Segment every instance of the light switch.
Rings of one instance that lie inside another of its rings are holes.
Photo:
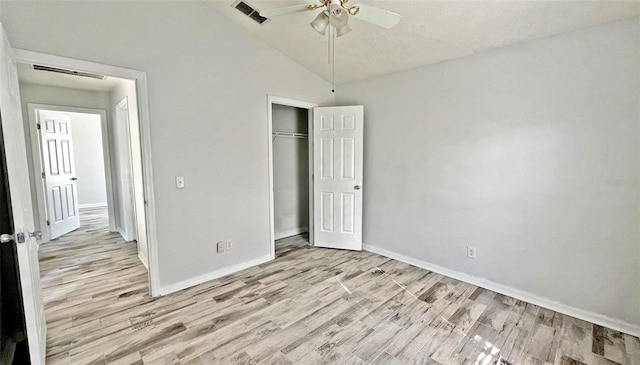
[[[182,176],[176,176],[176,188],[180,189],[184,188],[185,184],[184,181],[184,177]]]

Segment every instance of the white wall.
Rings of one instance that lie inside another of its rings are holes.
[[[95,92],[47,86],[24,83],[19,84],[25,131],[29,131],[29,122],[27,104],[30,103],[61,106],[69,106],[81,108],[100,109],[107,111],[107,118],[110,117],[109,109],[110,99],[109,94],[105,92]],[[32,149],[30,136],[28,134],[24,137],[27,148],[27,158],[30,177],[31,181],[34,181],[35,177],[33,169],[33,157],[31,153]],[[35,186],[31,185],[34,217],[37,229],[40,229],[39,221]]]
[[[365,146],[364,243],[449,270],[480,278],[592,314],[612,317],[640,333],[639,145],[640,97],[639,20],[633,19],[525,43],[367,81],[344,85],[337,89],[342,104],[365,104]],[[477,246],[477,260],[466,258],[466,245]]]
[[[14,47],[141,70],[147,72],[148,84],[157,226],[160,284],[166,291],[193,283],[213,272],[252,261],[263,260],[270,256],[268,165],[267,94],[320,103],[332,99],[330,85],[301,66],[252,36],[199,2],[3,2],[1,19]],[[234,249],[223,254],[216,254],[216,240],[234,239]],[[175,175],[185,176],[185,189],[175,189]]]
[[[71,113],[65,113],[70,116],[72,137],[74,150],[74,159],[76,171],[78,195],[78,207],[107,205],[107,200],[102,140],[101,123],[100,116],[95,114]]]
[[[274,218],[275,238],[278,239],[302,233],[308,232],[309,207],[308,203],[309,193],[309,161],[308,140],[299,138],[276,137],[273,142]],[[285,132],[308,133],[308,110],[294,107],[274,104],[272,111],[273,131]]]

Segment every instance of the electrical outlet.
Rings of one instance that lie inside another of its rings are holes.
[[[233,247],[233,243],[231,239],[228,239],[226,242],[226,250],[231,250]]]
[[[467,246],[467,255],[469,258],[476,259],[476,247],[472,246]]]
[[[184,188],[185,185],[184,178],[183,176],[176,176],[176,188],[180,189]]]
[[[224,241],[221,241],[217,242],[217,252],[219,253],[223,253],[224,251],[225,243]]]

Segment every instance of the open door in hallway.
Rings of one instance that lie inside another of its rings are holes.
[[[6,168],[14,232],[1,232],[3,244],[16,244],[19,273],[24,311],[27,339],[32,364],[44,364],[46,349],[46,324],[45,320],[38,259],[38,245],[34,233],[33,209],[30,192],[30,183],[28,175],[26,150],[16,68],[12,49],[2,26],[0,25],[0,104],[0,115],[2,131],[2,141],[5,152]]]
[[[363,106],[343,106],[341,107],[322,107],[314,108],[314,181],[313,185],[314,203],[314,245],[320,247],[357,250],[362,250],[362,191],[363,169]]]
[[[38,127],[40,134],[40,139],[42,155],[42,163],[47,201],[47,215],[50,228],[51,239],[55,239],[80,227],[80,222],[78,208],[78,201],[77,182],[71,126],[71,121],[69,115],[54,111],[40,110],[38,114]]]

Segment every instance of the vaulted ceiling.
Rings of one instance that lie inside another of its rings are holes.
[[[337,84],[360,80],[465,56],[489,49],[558,34],[640,15],[640,1],[530,1],[513,0],[491,1],[358,0],[350,0],[349,4],[367,4],[400,14],[403,18],[398,26],[388,30],[351,18],[349,24],[353,31],[337,39],[335,43],[335,80]],[[332,66],[328,62],[328,36],[320,36],[309,25],[319,10],[272,18],[260,25],[232,7],[233,0],[203,0],[207,5],[328,81],[332,81]],[[243,0],[259,10],[299,4],[313,4],[314,0]]]

